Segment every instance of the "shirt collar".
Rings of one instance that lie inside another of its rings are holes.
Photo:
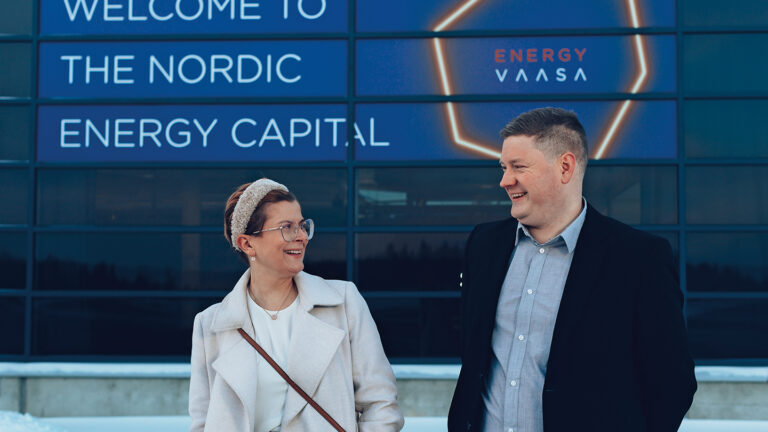
[[[585,220],[587,207],[587,203],[585,198],[582,198],[583,204],[582,210],[575,220],[570,223],[563,231],[545,244],[550,245],[562,240],[565,243],[569,253],[574,251],[580,232]],[[540,245],[530,234],[528,228],[519,222],[515,235],[515,247],[519,243],[521,233],[526,237],[532,241],[535,245],[540,246]]]

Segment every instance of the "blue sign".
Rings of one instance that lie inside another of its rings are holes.
[[[169,34],[256,34],[314,32],[347,32],[347,0],[96,0],[40,0],[40,34],[47,35]]]
[[[44,42],[40,43],[39,78],[39,94],[40,98],[169,97],[207,97],[345,96],[347,88],[347,42],[338,40],[314,40],[310,41],[219,41],[193,42]]]
[[[502,141],[498,133],[508,122],[521,113],[543,106],[557,106],[576,112],[587,133],[591,159],[634,158],[650,159],[661,158],[675,158],[677,153],[676,102],[666,101],[600,101],[578,102],[573,101],[521,102],[402,103],[357,104],[356,118],[376,118],[376,134],[389,141],[387,147],[361,147],[356,149],[356,159],[367,161],[438,160],[483,159],[498,159]]]
[[[676,42],[674,36],[603,36],[492,38],[368,39],[356,41],[356,82],[358,95],[457,95],[542,94],[672,92],[676,89]]]
[[[671,27],[675,25],[675,2],[667,0],[550,0],[525,1],[495,0],[471,1],[419,0],[389,0],[385,1],[359,1],[356,5],[358,31],[434,31],[479,30],[574,29],[592,28]]]
[[[346,159],[347,148],[346,104],[257,105],[48,105],[38,107],[37,144],[37,158],[43,162],[146,162],[169,161],[177,162],[244,161],[341,161]],[[358,119],[355,131],[358,148],[384,145],[378,135],[383,131],[376,129],[375,119]]]

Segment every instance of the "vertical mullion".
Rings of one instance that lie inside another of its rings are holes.
[[[354,229],[356,221],[356,210],[355,155],[355,81],[356,76],[355,55],[356,16],[355,0],[348,0],[348,39],[347,84],[347,141],[348,145],[346,157],[347,179],[347,210],[346,233],[346,270],[347,280],[355,281],[355,234]]]
[[[687,209],[685,203],[686,199],[685,132],[685,114],[683,90],[684,76],[684,65],[683,58],[684,38],[681,6],[682,0],[676,0],[676,43],[677,57],[676,61],[677,69],[677,98],[678,148],[677,162],[678,188],[678,204],[679,246],[679,278],[680,288],[683,294],[683,313],[686,325],[688,321],[687,309],[688,299],[686,266],[687,258],[687,230],[686,215]]]

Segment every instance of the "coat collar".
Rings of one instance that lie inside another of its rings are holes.
[[[293,328],[288,349],[288,365],[282,365],[287,374],[309,395],[313,395],[345,336],[346,332],[316,317],[313,309],[318,308],[338,306],[344,303],[344,295],[322,278],[301,272],[294,277],[298,290],[300,303],[293,320]],[[214,361],[212,366],[233,390],[245,407],[248,417],[251,431],[255,422],[256,379],[255,366],[262,358],[235,330],[242,327],[254,339],[254,331],[247,306],[247,287],[251,272],[247,269],[240,278],[231,292],[224,297],[213,318],[210,329],[224,336],[237,338],[231,348],[225,351]],[[282,424],[287,424],[298,415],[308,403],[294,391],[289,389],[286,399]]]
[[[248,331],[252,326],[247,306],[247,289],[250,278],[250,269],[246,269],[232,290],[223,299],[211,323],[211,330],[217,332],[244,328],[252,337],[254,332]],[[342,295],[321,278],[301,271],[294,277],[297,287],[300,300],[300,309],[308,311],[317,306],[335,306],[343,303]]]
[[[587,209],[585,220],[578,238],[578,244],[575,250],[563,292],[554,328],[545,382],[549,385],[557,381],[558,362],[568,361],[568,353],[572,351],[570,347],[572,333],[589,300],[606,256],[606,251],[610,248],[608,236],[606,232],[606,218],[597,211],[590,205]]]

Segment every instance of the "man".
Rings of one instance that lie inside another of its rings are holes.
[[[467,239],[462,299],[462,367],[448,418],[449,431],[535,432],[618,431],[676,432],[696,390],[693,362],[687,349],[682,299],[670,246],[666,241],[599,214],[582,196],[582,184],[587,164],[587,138],[575,113],[556,108],[541,108],[519,115],[502,130],[503,144],[500,163],[503,173],[500,185],[512,199],[511,219],[478,225]]]

